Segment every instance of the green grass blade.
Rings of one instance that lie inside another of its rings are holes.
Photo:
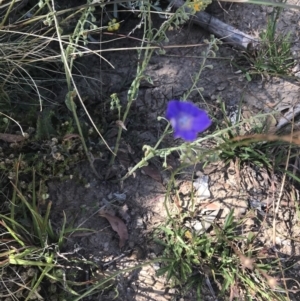
[[[0,221],[0,225],[1,223],[7,230],[14,239],[23,247],[25,247],[25,243],[19,238],[17,233],[7,225],[4,221]]]
[[[30,300],[31,300],[31,298],[36,291],[42,281],[47,273],[55,266],[53,265],[49,266],[45,266],[43,270],[38,279],[34,285],[31,289],[30,292],[25,300],[25,301]],[[51,254],[46,260],[48,264],[51,264],[53,260],[53,254]]]

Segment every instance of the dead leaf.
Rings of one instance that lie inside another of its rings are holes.
[[[103,210],[99,212],[100,216],[101,216],[106,218],[110,224],[113,230],[117,232],[120,238],[119,243],[119,247],[122,248],[125,244],[126,240],[128,240],[128,231],[126,226],[124,222],[118,217],[106,212],[106,211]]]
[[[120,127],[126,131],[127,131],[127,129],[123,122],[121,120],[117,120],[116,123],[117,126]]]
[[[0,133],[0,139],[7,142],[13,143],[20,142],[25,140],[25,137],[21,135],[17,135],[11,134]]]
[[[278,110],[282,112],[282,116],[278,121],[277,125],[276,126],[276,130],[278,130],[288,124],[294,121],[295,117],[299,115],[300,111],[300,105],[298,104],[295,105],[295,106],[287,104],[283,104],[282,106],[277,107],[277,111]]]
[[[200,209],[203,211],[211,211],[218,210],[220,209],[220,205],[215,203],[211,203],[207,202],[209,203],[203,203],[203,204],[199,206],[199,210]]]
[[[143,174],[146,174],[147,175],[158,182],[162,183],[162,178],[160,173],[158,169],[151,166],[145,166],[140,169],[145,173]]]
[[[80,140],[80,135],[76,134],[67,134],[63,137],[63,141],[71,140],[73,138],[79,138]]]

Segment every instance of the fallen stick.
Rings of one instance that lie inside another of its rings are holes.
[[[259,39],[253,37],[240,31],[237,29],[221,21],[207,13],[202,11],[198,12],[194,15],[192,15],[192,10],[186,6],[184,9],[186,13],[191,14],[190,20],[195,24],[196,24],[207,30],[215,35],[215,36],[232,45],[246,50],[256,49],[259,43]],[[170,0],[170,2],[174,8],[178,9],[186,3],[182,0]]]
[[[285,107],[289,109],[288,110],[279,120],[277,125],[276,126],[276,131],[278,131],[282,128],[288,124],[292,124],[293,120],[300,114],[300,104],[296,104],[295,106],[290,105],[290,107]]]

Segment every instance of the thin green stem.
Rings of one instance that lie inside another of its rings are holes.
[[[144,14],[143,19],[149,21],[144,23],[144,33],[141,45],[138,51],[138,62],[142,60],[142,63],[137,65],[136,77],[132,83],[130,88],[128,92],[128,100],[127,104],[122,120],[124,124],[130,111],[131,106],[133,102],[136,98],[139,90],[140,82],[144,77],[144,73],[147,67],[155,49],[148,47],[144,48],[144,44],[148,42],[148,46],[153,45],[160,45],[160,42],[166,39],[166,32],[171,25],[171,24],[176,23],[180,24],[179,18],[181,22],[186,18],[186,14],[182,8],[178,9],[177,12],[172,15],[169,20],[163,23],[159,29],[155,32],[153,28],[152,30],[151,23],[152,23],[150,9],[150,3],[148,3],[147,14]],[[113,165],[118,152],[122,132],[122,128],[120,126],[118,133],[113,155],[110,161],[110,166]]]
[[[77,128],[79,133],[84,150],[87,157],[90,163],[92,170],[97,177],[97,178],[101,178],[100,177],[94,166],[93,161],[86,144],[85,141],[82,131],[81,127],[76,110],[75,104],[73,98],[73,94],[71,85],[71,81],[78,96],[86,112],[86,109],[80,96],[76,87],[76,85],[72,77],[71,68],[73,64],[73,59],[71,56],[70,63],[70,67],[68,64],[68,59],[67,57],[68,51],[65,52],[62,42],[60,33],[58,21],[54,12],[55,11],[54,6],[54,1],[52,0],[52,9],[49,5],[50,10],[52,10],[53,15],[53,17],[55,24],[57,34],[61,51],[61,54],[65,70],[66,77],[67,83],[68,88],[67,101],[71,108]],[[103,138],[101,135],[96,128],[97,132],[100,134],[101,138]],[[93,122],[94,128],[95,126]],[[110,149],[108,145],[107,145],[109,149]]]
[[[196,89],[196,85],[197,85],[200,79],[200,77],[202,73],[205,68],[208,68],[206,64],[207,60],[210,58],[215,56],[215,54],[213,50],[214,47],[217,47],[218,41],[217,39],[213,38],[212,38],[211,42],[208,43],[208,47],[205,52],[200,68],[195,77],[193,80],[193,83],[189,90],[184,94],[183,99],[186,100],[188,99],[190,94]]]

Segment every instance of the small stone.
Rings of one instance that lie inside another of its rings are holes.
[[[148,254],[148,256],[150,259],[154,259],[157,258],[156,254],[152,252]]]
[[[199,199],[203,199],[208,198],[211,196],[208,186],[208,183],[209,177],[205,175],[202,176],[196,179],[193,183],[193,185],[196,190],[196,195]]]
[[[282,240],[278,237],[275,237],[275,242],[277,245],[281,245],[282,244]]]
[[[196,221],[193,226],[193,229],[198,233],[202,231],[203,229],[202,223],[198,221]]]
[[[109,243],[107,242],[105,243],[104,243],[103,247],[104,251],[108,251],[109,249]]]
[[[160,264],[156,262],[157,263],[153,263],[152,265],[154,269],[155,271],[156,269],[156,271],[160,269]]]
[[[115,193],[113,194],[115,198],[119,201],[126,201],[126,194],[124,193],[119,194],[121,193]]]
[[[143,218],[138,218],[136,223],[136,227],[139,228],[144,228]]]
[[[285,239],[281,241],[283,246],[291,246],[291,241],[286,239]]]
[[[131,283],[131,287],[134,292],[135,292],[139,289],[138,288],[135,283]]]
[[[222,91],[226,88],[226,84],[224,83],[222,84],[221,85],[217,87],[217,91]]]

